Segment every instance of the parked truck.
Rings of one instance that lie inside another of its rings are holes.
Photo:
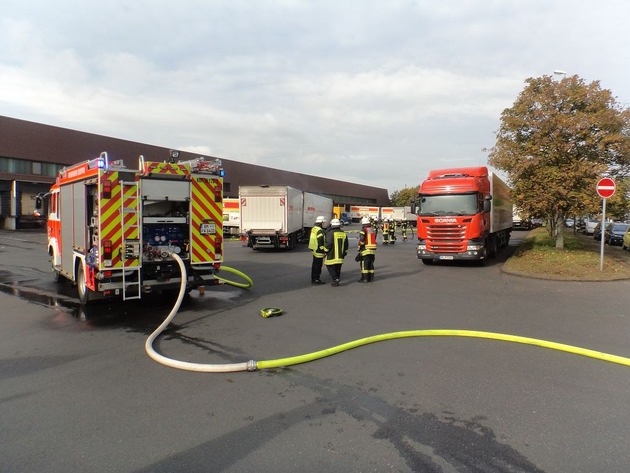
[[[345,206],[341,206],[337,205],[333,207],[333,218],[338,218],[340,221],[342,225],[349,225],[353,222],[350,216],[350,213],[345,210]]]
[[[380,220],[380,208],[377,206],[351,206],[350,211],[350,217],[354,223],[360,222],[363,217],[367,217],[374,220]]]
[[[416,215],[411,212],[411,206],[402,206],[398,207],[381,207],[380,210],[381,219],[383,220],[387,219],[394,220],[397,222],[401,222],[405,221],[414,225],[415,227],[416,221]]]
[[[239,235],[240,229],[240,219],[239,198],[224,198],[223,203],[223,230],[225,236],[236,237]]]
[[[99,157],[61,169],[48,194],[38,196],[37,206],[42,214],[47,214],[48,252],[51,258],[54,279],[66,278],[76,285],[81,303],[105,297],[120,297],[124,300],[140,298],[154,289],[173,291],[179,288],[181,280],[179,266],[171,254],[177,254],[184,262],[187,272],[187,290],[204,285],[220,284],[213,276],[221,267],[223,255],[222,207],[223,171],[220,161],[201,158],[184,162],[177,161],[178,152],[172,152],[169,160],[164,162],[146,161],[140,156],[138,169],[128,169],[122,160],[110,161],[104,151]]]
[[[421,184],[417,200],[412,207],[417,216],[417,256],[424,264],[431,264],[437,261],[463,260],[484,262],[487,258],[496,256],[498,248],[508,246],[512,225],[512,204],[509,187],[494,173],[489,173],[487,167],[471,167],[465,168],[442,169],[430,171],[428,178]]]
[[[286,186],[240,186],[239,191],[240,219],[240,232],[242,237],[251,249],[270,248],[284,248],[293,249],[299,241],[308,236],[310,230],[315,224],[316,217],[322,215],[330,222],[333,211],[333,203],[332,199]]]

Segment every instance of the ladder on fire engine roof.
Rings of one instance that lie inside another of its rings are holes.
[[[121,257],[123,264],[122,281],[123,285],[122,292],[123,300],[136,299],[141,299],[142,294],[141,261],[141,240],[139,206],[140,204],[139,187],[138,182],[134,181],[125,182],[121,180],[121,222],[122,240]],[[127,265],[128,260],[135,260],[135,264]]]

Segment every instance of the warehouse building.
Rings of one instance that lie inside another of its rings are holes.
[[[168,159],[169,149],[161,147],[0,116],[0,228],[13,230],[38,225],[33,213],[36,194],[47,192],[61,168],[99,156],[101,152],[106,151],[110,160],[122,159],[128,168],[137,170],[139,155],[150,161],[164,161]],[[351,205],[388,206],[390,201],[386,189],[352,183],[261,166],[221,158],[225,172],[224,197],[238,197],[239,186],[250,185],[285,185],[332,198],[336,205],[345,206],[348,210]],[[196,158],[197,154],[181,151],[180,158],[184,160]]]

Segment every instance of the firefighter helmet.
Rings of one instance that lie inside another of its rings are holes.
[[[341,224],[340,220],[335,218],[336,219],[332,219],[330,223],[331,227],[340,227],[341,225]]]
[[[361,220],[361,224],[364,225],[370,224],[370,219],[367,217],[363,217]]]
[[[322,223],[326,222],[326,220],[324,216],[319,216],[317,217],[315,222],[318,223]]]

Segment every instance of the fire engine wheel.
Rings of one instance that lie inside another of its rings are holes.
[[[50,249],[49,253],[51,257],[51,269],[53,276],[53,280],[55,283],[60,282],[61,278],[61,274],[60,271],[56,270],[55,267],[54,263],[56,258],[55,259],[55,255],[54,250]]]
[[[86,285],[86,281],[84,268],[82,263],[78,264],[76,280],[78,296],[81,304],[86,304],[90,301],[92,292]]]
[[[53,281],[57,283],[60,282],[61,278],[60,271],[56,270],[53,266],[52,271],[53,277]]]

